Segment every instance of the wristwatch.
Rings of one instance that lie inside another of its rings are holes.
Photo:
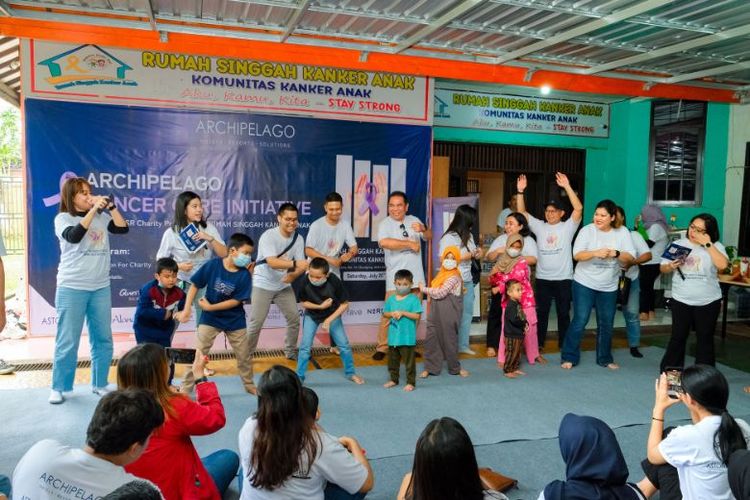
[[[208,377],[207,379],[206,375],[195,380],[195,385],[206,382],[208,382]]]

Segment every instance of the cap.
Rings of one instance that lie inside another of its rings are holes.
[[[547,201],[545,205],[545,208],[549,206],[553,206],[555,209],[560,210],[565,210],[565,206],[564,205],[560,200],[552,199],[548,201]]]

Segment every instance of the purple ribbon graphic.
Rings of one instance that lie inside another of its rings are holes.
[[[365,198],[358,210],[360,216],[365,214],[369,208],[373,216],[377,216],[379,213],[379,208],[375,202],[378,190],[374,183],[368,182],[365,186],[366,193],[365,194]]]
[[[77,178],[78,176],[75,172],[69,171],[65,171],[61,176],[59,182],[59,191],[57,194],[47,197],[43,198],[43,202],[46,208],[60,203],[61,195],[62,188],[66,181],[72,178]]]

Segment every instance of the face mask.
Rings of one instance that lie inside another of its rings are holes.
[[[323,278],[319,280],[315,280],[311,278],[308,277],[308,278],[310,282],[313,286],[320,286],[324,285],[327,281],[327,278]]]
[[[409,286],[396,286],[396,290],[399,296],[400,295],[406,295],[410,293],[411,291],[411,287]]]
[[[443,267],[447,270],[452,270],[456,268],[457,267],[457,263],[455,259],[445,259],[443,262]]]
[[[507,255],[512,258],[516,258],[517,257],[521,254],[521,250],[514,248],[507,248],[506,251]]]
[[[233,257],[233,261],[236,266],[242,268],[246,267],[247,266],[252,262],[252,258],[249,255],[242,253],[239,254]]]

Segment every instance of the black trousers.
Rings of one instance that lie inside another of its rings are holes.
[[[562,346],[565,334],[570,324],[570,311],[572,299],[572,280],[556,280],[558,281],[536,279],[536,290],[535,294],[538,320],[537,329],[538,341],[540,348],[544,346],[546,339],[548,327],[549,313],[551,309],[552,300],[554,300],[557,314],[558,336],[558,347]]]
[[[668,463],[656,465],[646,459],[641,462],[642,469],[649,480],[659,491],[659,496],[660,500],[682,500],[682,496],[677,469]],[[666,438],[675,427],[667,427],[662,434],[662,439]]]
[[[492,294],[488,313],[486,337],[486,347],[497,350],[500,348],[499,344],[502,327],[502,294],[498,293],[499,294]]]
[[[660,366],[662,372],[668,367],[684,367],[687,340],[689,336],[691,325],[696,329],[696,364],[715,365],[714,340],[714,332],[720,309],[721,301],[720,299],[703,306],[691,306],[673,299],[670,303],[672,314],[672,329],[671,336]]]
[[[660,275],[660,264],[647,264],[639,266],[640,300],[640,305],[639,309],[641,313],[647,313],[655,310],[655,296],[654,285],[656,280]]]

